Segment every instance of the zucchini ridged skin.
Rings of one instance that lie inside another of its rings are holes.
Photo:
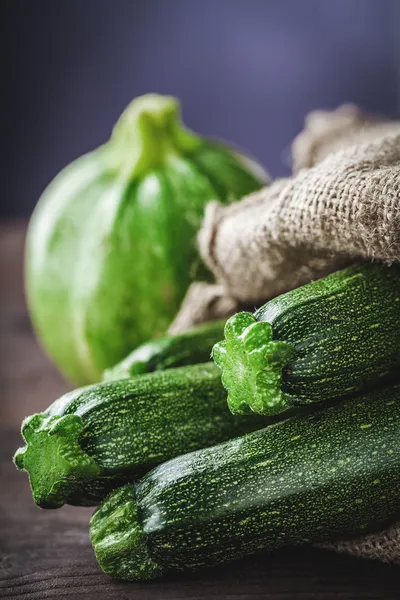
[[[387,525],[400,516],[400,384],[366,394],[301,417],[289,419],[222,444],[175,458],[157,467],[134,485],[125,486],[113,492],[93,514],[90,526],[92,543],[100,566],[109,575],[130,580],[153,579],[170,570],[192,570],[230,561],[255,552],[283,547],[337,539],[345,535],[363,534]]]
[[[105,370],[124,358],[131,350],[152,337],[164,334],[175,315],[191,282],[195,280],[211,280],[211,275],[200,258],[195,238],[202,222],[206,203],[216,199],[224,206],[261,188],[270,179],[263,169],[248,157],[221,143],[209,140],[190,132],[180,123],[178,99],[151,94],[138,98],[122,113],[107,143],[79,158],[60,172],[42,194],[29,223],[25,259],[25,287],[31,319],[37,335],[45,350],[68,379],[79,385],[97,383]]]
[[[383,385],[400,371],[400,268],[395,265],[389,267],[375,263],[352,266],[277,297],[267,303],[253,314],[245,312],[236,314],[228,320],[225,327],[225,340],[213,346],[213,358],[222,370],[222,380],[228,392],[228,403],[232,412],[244,414],[251,411],[262,414],[271,415],[299,406],[351,395]]]
[[[210,360],[213,345],[223,338],[224,331],[225,320],[217,320],[192,329],[179,335],[169,335],[154,339],[138,347],[123,360],[112,368],[106,370],[103,375],[103,380],[107,381],[128,378],[154,371],[195,364],[202,363]]]
[[[114,488],[132,481],[162,462],[180,454],[215,444],[265,426],[265,418],[235,417],[230,414],[226,401],[226,392],[222,386],[219,369],[211,362],[202,364],[155,372],[132,379],[100,383],[73,391],[54,402],[45,412],[28,417],[22,424],[22,433],[27,445],[18,450],[14,458],[17,468],[28,472],[34,500],[41,508],[59,508],[65,503],[77,505],[96,505]]]

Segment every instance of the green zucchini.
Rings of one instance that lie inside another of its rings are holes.
[[[152,337],[164,334],[173,319],[192,280],[212,278],[199,256],[196,239],[208,201],[216,200],[225,205],[261,188],[270,179],[259,164],[227,144],[207,139],[188,130],[181,122],[179,101],[174,97],[149,94],[132,101],[119,118],[108,141],[84,156],[80,157],[60,172],[43,193],[29,223],[25,260],[25,286],[30,315],[38,338],[49,355],[66,377],[80,385],[99,382],[103,372],[124,358],[131,350]]]
[[[213,345],[223,337],[225,320],[214,321],[192,329],[182,334],[165,336],[151,340],[137,348],[122,361],[112,368],[106,370],[103,375],[103,379],[108,381],[131,377],[150,372],[188,365],[202,363],[210,360]]]
[[[228,404],[233,413],[253,412],[270,415],[303,405],[355,394],[364,389],[382,385],[385,380],[399,372],[400,362],[400,267],[390,267],[377,264],[364,264],[347,268],[275,298],[267,303],[253,314],[242,312],[230,318],[225,325],[225,339],[213,347],[213,359],[222,371],[222,380],[228,392]]]
[[[112,493],[94,513],[90,525],[92,543],[101,568],[110,575],[125,579],[139,580],[156,578],[169,570],[196,569],[228,561],[262,550],[271,550],[285,546],[333,540],[342,536],[371,532],[399,518],[400,511],[400,384],[338,403],[308,415],[287,420],[222,444],[178,457],[158,466],[134,485],[125,486]]]
[[[231,415],[226,404],[226,394],[220,379],[220,372],[213,362],[155,372],[132,379],[101,383],[79,389],[65,395],[53,403],[45,412],[28,417],[22,424],[22,433],[27,445],[16,452],[15,461],[16,467],[28,472],[34,500],[42,508],[57,508],[66,503],[78,505],[95,505],[114,488],[137,478],[161,462],[179,454],[214,444],[249,431],[265,426],[265,417],[255,421],[251,418],[235,417]]]

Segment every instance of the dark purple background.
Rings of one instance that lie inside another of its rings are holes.
[[[356,102],[368,110],[394,115],[400,111],[400,62],[398,41],[400,37],[400,0],[1,0],[2,42],[5,71],[1,93],[7,104],[2,112],[4,122],[0,215],[29,215],[45,186],[65,164],[108,139],[113,124],[127,103],[135,96],[151,91],[176,95],[182,100],[185,122],[196,131],[232,140],[258,157],[274,176],[288,173],[288,147],[293,136],[301,129],[305,113],[314,108],[333,107],[346,101]]]

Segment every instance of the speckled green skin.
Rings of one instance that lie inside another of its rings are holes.
[[[182,334],[165,336],[154,339],[141,345],[123,360],[112,368],[106,370],[103,375],[103,379],[108,381],[131,377],[150,372],[210,361],[212,346],[223,337],[225,320],[214,321],[192,329]]]
[[[105,369],[114,365],[141,343],[166,331],[191,281],[208,276],[200,262],[196,245],[196,233],[201,223],[205,205],[212,200],[228,203],[259,188],[266,180],[266,174],[250,160],[219,143],[206,140],[184,129],[179,122],[178,104],[175,98],[149,95],[135,100],[121,116],[108,143],[80,158],[61,172],[44,192],[30,221],[26,247],[26,288],[29,308],[36,332],[46,351],[68,378],[79,384],[98,382]]]
[[[136,572],[135,579],[146,580],[157,578],[162,575],[164,569],[151,557],[147,544],[146,534],[144,533],[136,500],[134,486],[127,485],[115,490],[97,510],[92,517],[90,526],[91,538],[98,559],[104,572],[113,576],[117,576],[122,579],[132,579],[132,571]]]
[[[94,514],[91,523],[91,537],[99,564],[110,575],[133,580],[151,578],[169,570],[196,569],[228,561],[262,550],[270,550],[285,546],[332,540],[345,535],[360,534],[379,528],[398,518],[400,513],[400,385],[339,403],[304,417],[290,419],[219,445],[175,458],[159,466],[145,476],[134,486],[128,486],[113,493]]]
[[[66,503],[82,505],[96,505],[109,491],[140,476],[158,464],[174,456],[211,445],[265,426],[265,418],[233,417],[226,406],[226,393],[221,383],[219,369],[210,362],[198,365],[160,371],[128,380],[103,383],[76,390],[58,399],[43,413],[27,417],[22,426],[22,433],[26,441],[26,446],[18,450],[15,457],[17,467],[28,472],[34,500],[42,508],[57,508]]]
[[[253,315],[249,313],[239,313],[227,321],[225,328],[225,340],[213,347],[213,358],[222,370],[222,380],[228,391],[228,403],[232,412],[243,414],[250,411],[267,415],[275,414],[302,405],[354,394],[364,389],[382,385],[386,378],[400,373],[400,270],[398,266],[389,267],[377,264],[366,264],[348,268],[282,295],[268,302]]]

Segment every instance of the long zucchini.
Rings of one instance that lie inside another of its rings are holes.
[[[103,380],[113,380],[128,378],[153,371],[194,364],[202,363],[210,360],[213,345],[223,337],[225,320],[216,320],[178,335],[170,335],[159,337],[141,345],[132,352],[122,361],[112,368],[106,370],[103,375]]]
[[[91,538],[98,561],[105,572],[116,577],[135,580],[156,578],[169,570],[195,569],[235,559],[264,549],[270,550],[285,546],[332,540],[344,535],[366,533],[389,523],[400,516],[400,384],[334,405],[309,415],[290,419],[216,446],[175,458],[159,466],[145,476],[135,485],[125,486],[112,493],[96,511],[91,520]]]
[[[246,312],[239,313],[228,320],[225,327],[225,341],[215,344],[212,357],[222,370],[222,380],[228,391],[228,402],[232,413],[244,413],[252,411],[263,414],[275,414],[300,405],[318,402],[353,394],[373,386],[381,386],[385,380],[399,372],[400,362],[400,267],[390,267],[377,264],[365,264],[347,268],[282,295],[268,302],[253,315]]]
[[[226,394],[220,379],[220,370],[211,362],[203,364],[155,372],[132,379],[97,384],[79,389],[65,395],[53,403],[45,412],[28,417],[23,423],[21,430],[27,445],[16,452],[15,461],[17,467],[28,472],[34,500],[42,508],[57,508],[66,503],[78,505],[95,505],[113,489],[140,476],[161,462],[185,452],[212,445],[266,425],[266,418],[236,417],[231,415],[226,404]]]

